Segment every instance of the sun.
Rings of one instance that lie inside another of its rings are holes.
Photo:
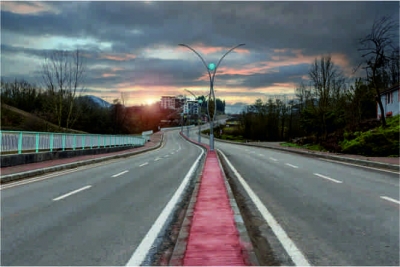
[[[146,103],[149,105],[153,104],[155,101],[152,99],[146,99]]]

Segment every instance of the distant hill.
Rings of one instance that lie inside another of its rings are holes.
[[[86,95],[84,96],[83,97],[83,98],[87,98],[91,101],[100,106],[103,107],[109,108],[112,104],[111,104],[108,102],[96,96],[90,95]]]

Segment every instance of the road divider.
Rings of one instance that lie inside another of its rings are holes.
[[[207,148],[207,153],[205,165],[201,176],[201,180],[194,192],[190,205],[187,211],[183,226],[180,231],[177,243],[169,263],[170,266],[180,266],[185,265],[196,266],[205,265],[209,266],[222,265],[238,266],[249,265],[258,265],[251,242],[239,210],[223,171],[216,151],[210,151],[209,146],[204,144],[203,145],[180,134],[185,138],[193,143]]]

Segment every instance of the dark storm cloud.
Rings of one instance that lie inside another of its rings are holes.
[[[207,80],[200,79],[205,73],[204,68],[194,54],[189,51],[181,52],[184,56],[175,59],[149,58],[148,50],[160,47],[169,47],[177,48],[177,44],[184,43],[191,45],[202,44],[208,47],[223,47],[227,48],[239,43],[246,43],[245,48],[251,52],[244,56],[230,55],[224,61],[216,78],[216,85],[229,85],[236,92],[242,87],[252,90],[277,84],[298,83],[307,72],[309,67],[315,57],[325,54],[333,54],[338,57],[333,61],[349,68],[358,64],[361,58],[357,50],[357,40],[368,34],[374,20],[384,15],[389,15],[398,20],[399,14],[399,2],[373,2],[369,1],[341,2],[269,2],[265,1],[253,2],[200,1],[174,2],[99,2],[9,2],[2,2],[1,21],[2,39],[1,43],[2,55],[21,54],[34,57],[40,64],[40,58],[48,50],[33,48],[26,42],[26,38],[31,38],[29,43],[35,43],[36,38],[50,36],[78,39],[91,39],[92,43],[80,45],[88,65],[88,74],[86,78],[89,88],[96,87],[116,88],[123,85],[136,86],[205,86]],[[207,60],[217,60],[225,51],[218,51],[217,53],[204,55]],[[21,12],[18,6],[26,3],[25,9],[31,8],[32,12]],[[28,73],[24,75],[33,79],[37,73]],[[47,7],[39,10],[43,6]]]

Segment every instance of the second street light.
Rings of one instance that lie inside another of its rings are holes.
[[[197,118],[198,124],[198,143],[201,143],[201,127],[200,122],[201,114],[202,100],[200,99],[193,93],[190,90],[186,89],[184,90],[188,92],[191,94],[196,98],[194,99],[198,99],[198,103],[197,107],[198,111],[198,120]],[[209,95],[209,94],[205,96],[206,97],[210,96]]]
[[[216,113],[216,100],[215,96],[214,87],[213,89],[215,75],[219,65],[225,56],[235,49],[241,46],[243,46],[246,44],[240,44],[232,48],[225,53],[221,58],[216,65],[213,63],[207,64],[200,54],[194,50],[194,49],[189,46],[185,44],[179,44],[179,46],[182,46],[187,48],[194,52],[201,60],[206,68],[209,76],[210,82],[210,96],[209,100],[207,104],[208,115],[210,122],[210,150],[213,151],[214,149],[214,120]],[[210,103],[213,99],[214,105],[214,106],[212,114],[211,115],[210,108]]]

